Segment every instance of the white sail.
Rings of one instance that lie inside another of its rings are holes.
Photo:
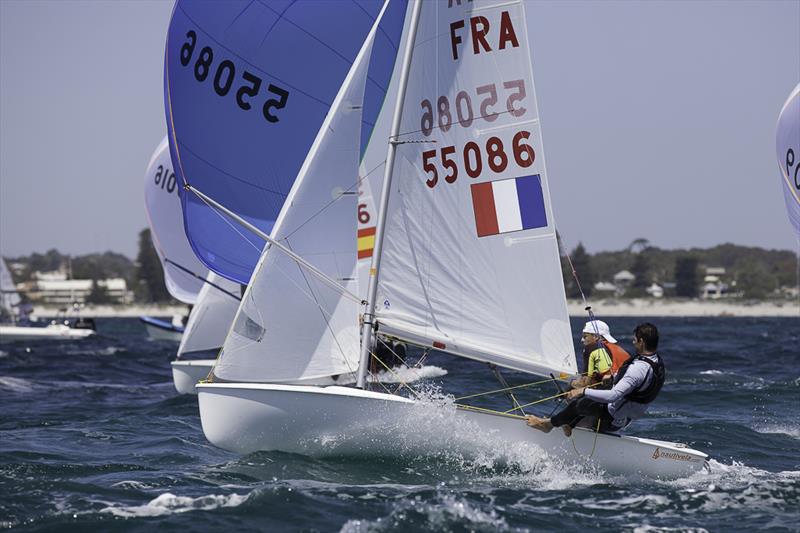
[[[167,137],[165,137],[158,146],[152,156],[144,176],[145,206],[152,239],[163,268],[165,281],[168,292],[176,299],[187,304],[194,304],[209,272],[195,256],[184,231],[183,213],[179,196],[179,188],[171,161]]]
[[[423,2],[399,140],[416,142],[399,145],[389,206],[376,309],[379,331],[471,358],[538,374],[577,371],[567,312],[543,154],[538,112],[534,91],[526,20],[523,2]],[[455,20],[444,33],[437,21]]]
[[[225,381],[266,382],[295,381],[355,372],[358,362],[358,300],[343,297],[343,293],[307,270],[273,245],[262,254],[213,371],[213,379]],[[356,273],[356,220],[352,214],[356,213],[360,123],[365,78],[370,49],[379,17],[339,92],[273,228],[273,237],[352,293],[357,292]]]
[[[800,238],[800,84],[798,84],[787,99],[780,113],[777,126],[776,141],[777,159],[781,172],[785,202],[788,216],[798,238]]]
[[[178,358],[191,354],[213,350],[217,350],[222,346],[239,306],[240,285],[224,278],[210,271],[204,285],[198,295],[197,301],[192,310],[185,328],[178,351]]]
[[[359,165],[359,177],[357,217],[358,267],[358,280],[359,294],[362,298],[366,298],[375,239],[378,210],[382,189],[387,151],[387,144],[389,140],[394,106],[399,88],[399,73],[402,67],[402,62],[396,60],[381,108]],[[401,44],[407,39],[408,25],[404,24],[400,39]]]
[[[13,316],[15,312],[13,308],[19,304],[21,300],[19,295],[16,290],[10,271],[8,269],[4,259],[0,256],[0,316],[5,315]]]

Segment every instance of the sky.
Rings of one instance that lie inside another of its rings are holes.
[[[528,31],[533,50],[534,73],[553,209],[558,229],[569,250],[581,241],[590,252],[624,249],[633,239],[644,238],[660,248],[708,247],[723,243],[800,251],[786,215],[775,153],[775,126],[781,106],[800,79],[800,0],[776,1],[614,1],[535,1],[526,6],[534,15]],[[163,99],[163,59],[165,38],[173,3],[159,0],[82,1],[0,0],[0,255],[15,256],[54,249],[74,255],[110,251],[136,256],[138,232],[145,227],[142,179],[151,154],[166,133]]]

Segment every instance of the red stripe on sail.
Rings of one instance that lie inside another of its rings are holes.
[[[359,229],[357,233],[357,237],[363,237],[368,236],[375,235],[376,231],[376,227],[367,227],[369,228]]]
[[[493,193],[492,183],[489,182],[471,185],[472,199],[478,237],[493,235],[499,234],[499,229]]]

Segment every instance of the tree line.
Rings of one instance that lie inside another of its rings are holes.
[[[7,264],[23,265],[21,269],[11,269],[15,283],[34,280],[34,272],[47,272],[59,270],[65,271],[70,279],[93,279],[92,289],[87,298],[88,303],[109,303],[110,299],[105,289],[98,281],[110,278],[125,278],[128,290],[133,290],[135,301],[139,303],[177,303],[167,291],[162,268],[148,229],[139,232],[138,253],[135,261],[122,254],[110,252],[73,256],[61,253],[54,248],[44,253],[34,253],[28,256],[6,258]]]
[[[666,295],[691,298],[699,296],[706,267],[722,267],[726,269],[725,280],[735,283],[736,291],[746,298],[763,299],[781,287],[798,287],[798,256],[795,252],[725,244],[705,249],[698,248],[666,250],[653,246],[645,239],[636,239],[626,249],[589,254],[580,242],[568,255],[560,244],[564,282],[568,298],[580,298],[580,288],[587,298],[591,296],[597,281],[611,281],[617,272],[628,269],[635,278],[622,297],[641,297],[652,283],[674,287],[667,290]],[[95,281],[88,301],[95,303],[107,303],[108,297],[98,280],[117,277],[125,279],[129,289],[133,290],[136,303],[176,303],[166,290],[163,271],[148,229],[139,232],[138,253],[135,261],[121,254],[113,252],[72,256],[62,254],[55,249],[16,258],[7,258],[7,262],[24,265],[22,270],[14,273],[15,282],[31,280],[35,271],[45,272],[61,269],[70,270],[72,279],[91,279]],[[580,284],[575,279],[573,268]]]
[[[668,286],[667,296],[694,298],[700,294],[707,267],[721,267],[725,269],[723,279],[737,294],[749,299],[762,299],[775,294],[781,287],[798,287],[798,266],[800,260],[795,252],[783,250],[768,250],[757,247],[747,247],[727,243],[705,249],[698,248],[666,250],[653,246],[645,239],[636,239],[626,249],[589,254],[580,242],[567,256],[562,246],[562,271],[568,297],[580,298],[579,285],[572,273],[572,265],[585,295],[589,298],[597,281],[611,281],[616,273],[626,269],[635,276],[631,286],[624,292],[624,297],[645,297],[647,287],[654,283]]]

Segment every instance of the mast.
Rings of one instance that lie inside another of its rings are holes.
[[[396,99],[385,169],[384,179],[380,203],[378,209],[378,217],[372,261],[370,269],[368,290],[361,334],[361,350],[357,375],[357,387],[364,389],[369,359],[374,340],[374,334],[373,330],[378,278],[386,220],[386,216],[392,179],[396,151],[396,147],[399,142],[397,138],[399,133],[406,90],[421,7],[421,0],[414,0],[408,34],[404,48],[403,63],[400,76],[398,94]]]

